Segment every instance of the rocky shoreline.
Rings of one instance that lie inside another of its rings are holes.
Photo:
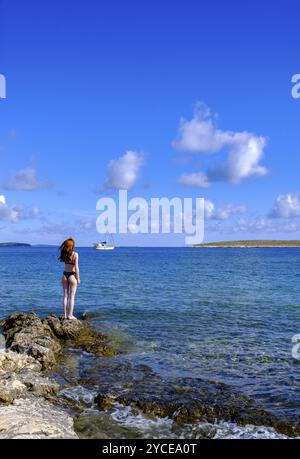
[[[79,320],[68,321],[52,315],[42,319],[34,313],[16,313],[0,321],[7,347],[0,352],[0,438],[39,438],[79,438],[75,432],[72,417],[64,410],[59,405],[56,395],[60,388],[59,384],[47,376],[47,372],[55,365],[66,347],[72,347],[101,356],[113,356],[114,352],[107,342],[106,336],[99,334],[84,321]]]
[[[109,359],[118,353],[111,347],[106,336],[98,333],[84,320],[65,320],[52,315],[42,319],[34,313],[16,313],[0,321],[5,339],[6,348],[0,351],[0,438],[79,438],[112,438],[104,431],[108,428],[102,424],[99,431],[93,430],[101,413],[108,416],[116,404],[129,407],[137,413],[152,417],[170,419],[178,426],[205,423],[229,422],[239,426],[261,426],[271,428],[280,434],[290,437],[300,437],[299,419],[282,419],[258,406],[256,402],[237,392],[234,387],[219,382],[209,381],[199,378],[171,378],[164,379],[155,373],[147,365],[133,366],[129,363],[121,363],[118,359]],[[93,360],[93,373],[78,374],[73,382],[74,387],[86,387],[95,391],[90,406],[91,410],[85,410],[84,406],[74,406],[71,401],[64,397],[60,379],[56,377],[60,371],[63,379],[67,371],[68,355],[74,350],[88,352]],[[206,434],[202,432],[202,436],[207,435],[213,439],[213,433]]]

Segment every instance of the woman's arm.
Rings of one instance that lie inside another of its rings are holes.
[[[79,285],[80,283],[80,277],[79,266],[79,262],[78,264],[79,256],[77,252],[75,255],[75,266],[76,278]]]

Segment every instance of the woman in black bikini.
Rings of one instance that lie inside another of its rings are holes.
[[[69,238],[62,243],[60,247],[60,253],[59,260],[65,263],[65,270],[62,277],[63,296],[64,318],[67,319],[77,319],[73,314],[74,308],[74,304],[77,287],[80,283],[79,267],[78,262],[78,253],[74,251],[75,243],[73,239]],[[69,313],[67,316],[67,305],[69,301]]]

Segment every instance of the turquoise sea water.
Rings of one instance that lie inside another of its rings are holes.
[[[287,248],[247,249],[128,248],[119,248],[111,252],[97,251],[91,248],[79,248],[81,280],[76,300],[75,313],[88,312],[92,322],[98,329],[110,334],[124,353],[115,359],[137,366],[146,365],[163,378],[190,377],[225,382],[259,403],[260,407],[271,411],[283,419],[296,419],[300,412],[300,361],[292,357],[292,336],[300,332],[300,249]],[[35,311],[40,314],[61,313],[61,291],[60,280],[63,267],[57,260],[57,248],[0,248],[0,317],[16,311]],[[94,359],[81,357],[82,372],[89,375],[98,371]],[[132,413],[122,412],[122,416],[114,414],[114,422],[124,422],[125,416],[132,423]]]

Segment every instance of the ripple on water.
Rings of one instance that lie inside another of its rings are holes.
[[[252,398],[264,409],[270,410],[284,421],[287,415],[299,420],[299,362],[291,357],[291,337],[299,332],[300,264],[299,249],[221,249],[210,251],[175,248],[120,248],[107,256],[89,248],[79,248],[81,264],[82,282],[76,300],[76,312],[85,312],[100,331],[111,331],[115,338],[114,344],[125,354],[109,361],[104,369],[86,354],[79,362],[70,354],[60,378],[65,387],[84,379],[84,387],[88,388],[88,380],[109,386],[116,385],[115,379],[126,379],[123,373],[112,370],[111,365],[116,362],[116,367],[124,368],[128,362],[137,365],[147,365],[167,381],[174,377],[203,378],[236,386],[240,392]],[[1,316],[20,310],[33,310],[40,314],[61,313],[61,266],[57,261],[57,248],[1,248],[0,255],[0,302]],[[137,372],[133,370],[128,377],[137,378]],[[22,268],[16,267],[16,255]]]

